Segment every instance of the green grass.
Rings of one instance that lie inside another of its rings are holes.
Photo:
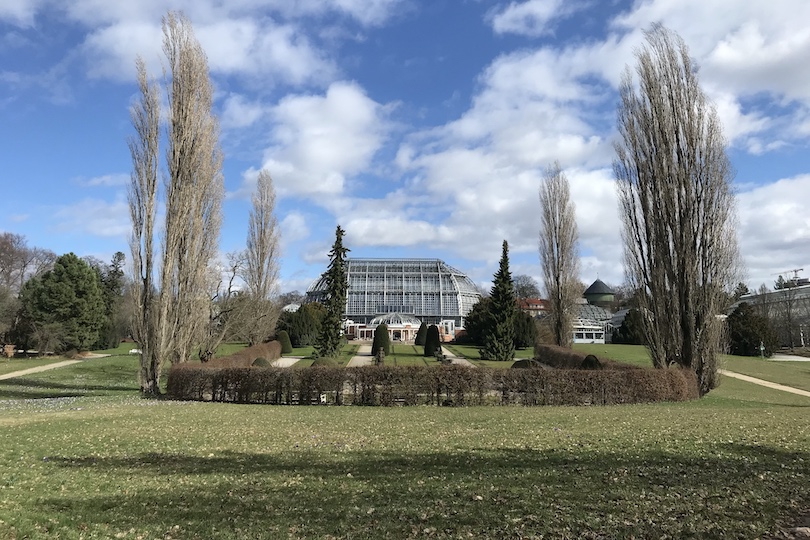
[[[746,357],[730,355],[720,355],[720,367],[727,370],[804,390],[810,391],[810,362],[779,362],[752,357]],[[651,367],[652,364],[647,350],[644,346],[609,344],[575,344],[574,349],[589,354],[593,354],[601,358],[607,358],[644,367]]]
[[[443,347],[445,347],[452,351],[457,356],[465,358],[471,361],[480,361],[480,352],[478,346],[472,345],[444,344]],[[519,349],[515,351],[515,359],[532,358],[534,353],[532,348],[527,348],[525,349]],[[500,362],[482,361],[483,362],[491,367],[507,367],[511,366],[511,362]]]
[[[0,381],[0,538],[162,538],[187,539],[308,538],[538,538],[752,538],[772,535],[810,509],[810,399],[727,378],[704,399],[687,403],[600,407],[500,407],[450,408],[280,407],[142,400],[136,394],[137,357],[119,356],[91,360],[13,381]],[[409,358],[407,346],[395,344],[394,355]],[[774,361],[771,370],[793,369]]]
[[[403,366],[430,366],[439,364],[432,358],[425,358],[423,354],[423,347],[411,344],[399,343],[392,343],[392,353],[385,358],[386,365]]]

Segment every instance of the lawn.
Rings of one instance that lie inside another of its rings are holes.
[[[65,360],[65,358],[59,357],[40,357],[38,358],[14,358],[10,359],[4,358],[0,358],[0,375],[42,366],[57,363]]]
[[[136,358],[121,356],[87,361],[15,381],[18,395],[8,395],[9,386],[0,386],[0,538],[140,538],[209,539],[288,538],[532,538],[754,538],[773,534],[782,526],[794,524],[810,507],[810,399],[727,378],[704,399],[689,403],[599,407],[490,407],[454,408],[276,407],[144,400],[137,397]]]

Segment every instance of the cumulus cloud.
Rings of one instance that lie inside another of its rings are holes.
[[[367,96],[360,86],[351,82],[338,82],[331,84],[324,95],[290,95],[281,100],[269,113],[273,121],[272,146],[266,150],[264,166],[273,176],[277,190],[282,195],[317,196],[333,196],[344,191],[347,178],[366,170],[371,164],[374,156],[385,140],[389,129],[387,118],[388,109]],[[239,193],[248,193],[250,177]]]
[[[775,278],[774,274],[789,268],[807,267],[810,262],[808,255],[810,251],[810,216],[806,211],[806,204],[800,194],[810,193],[810,173],[787,178],[740,193],[737,197],[740,226],[739,231],[740,246],[749,275],[749,283],[756,287],[762,282],[771,286]]]
[[[18,27],[26,28],[34,25],[35,16],[39,10],[46,2],[46,0],[4,0],[0,5],[0,21],[5,21]]]
[[[562,0],[528,0],[523,2],[512,2],[507,6],[495,10],[490,13],[491,23],[494,31],[499,34],[512,33],[533,36],[538,36],[552,32],[551,21],[567,16],[584,7],[584,5],[575,2]]]

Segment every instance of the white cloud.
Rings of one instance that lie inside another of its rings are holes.
[[[232,93],[225,98],[220,119],[220,123],[223,129],[245,128],[254,124],[268,112],[267,107],[258,102],[250,101],[242,95]]]
[[[774,273],[782,272],[787,268],[810,267],[810,216],[807,212],[804,199],[801,195],[810,193],[810,173],[784,179],[738,194],[739,237],[742,254],[748,270],[750,284],[755,287],[764,282],[771,287],[775,278]]]
[[[273,146],[266,151],[264,167],[273,175],[278,192],[283,195],[335,195],[343,192],[347,178],[365,171],[371,164],[373,157],[384,141],[388,132],[387,109],[368,97],[357,84],[349,82],[336,82],[331,85],[324,95],[293,95],[285,97],[270,113],[274,121]]]
[[[59,233],[78,234],[83,234],[102,237],[120,237],[125,240],[131,232],[131,224],[129,220],[129,206],[122,196],[113,202],[90,198],[84,199],[76,203],[59,208],[53,214],[56,229]]]
[[[310,232],[307,222],[307,218],[303,213],[296,211],[290,211],[280,223],[281,233],[281,238],[285,245],[290,245],[305,239],[309,236]]]
[[[3,0],[0,4],[0,21],[5,21],[16,26],[25,28],[33,26],[35,21],[35,16],[41,7],[45,5],[46,0]]]
[[[507,6],[490,13],[491,23],[494,31],[499,34],[512,33],[533,36],[539,36],[552,32],[550,23],[555,20],[569,15],[583,7],[570,0],[527,0],[523,2],[512,2]]]
[[[83,187],[111,187],[127,185],[130,180],[130,174],[118,173],[116,174],[112,174],[104,175],[87,179],[81,178],[76,179],[76,183]]]

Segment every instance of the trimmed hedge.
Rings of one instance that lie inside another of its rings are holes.
[[[457,365],[430,367],[367,366],[350,368],[325,366],[314,369],[297,369],[246,367],[220,368],[190,364],[177,364],[170,369],[168,380],[168,395],[175,399],[246,403],[295,404],[307,405],[317,403],[379,406],[404,405],[448,405],[453,406],[476,405],[604,405],[666,401],[682,401],[699,398],[696,375],[691,370],[642,368],[589,370],[569,369],[504,369],[472,368]]]
[[[214,358],[201,365],[209,368],[214,367],[222,368],[229,367],[250,367],[258,358],[262,358],[271,363],[281,357],[281,353],[282,347],[279,341],[270,341],[251,346],[225,357]],[[193,366],[199,366],[196,364],[189,364]]]

